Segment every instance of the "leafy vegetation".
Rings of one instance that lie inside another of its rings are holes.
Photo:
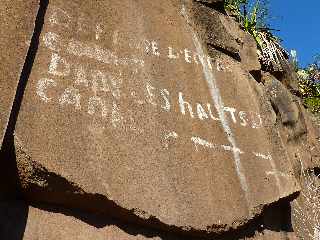
[[[268,23],[269,17],[268,4],[269,4],[268,0],[257,0],[253,1],[243,0],[225,0],[225,9],[227,13],[236,18],[236,20],[240,23],[244,30],[253,36],[257,44],[258,48],[258,55],[263,67],[267,70],[278,71],[282,71],[282,63],[287,61],[288,55],[284,48],[281,45],[280,40],[271,32],[275,29],[271,29]]]
[[[297,58],[293,56],[292,58],[293,63],[295,64],[299,82],[298,81],[299,87],[299,92],[301,96],[304,101],[305,106],[310,109],[313,113],[320,113],[320,55],[319,55],[317,56],[316,56],[314,61],[311,65],[310,63],[306,68],[299,69]]]
[[[268,9],[269,4],[268,0],[225,0],[225,8],[226,12],[237,20],[245,31],[252,35],[256,42],[258,47],[258,56],[264,70],[271,71],[283,71],[283,65],[288,63],[289,54],[286,51],[281,45],[281,40],[272,33],[277,30],[275,30],[270,27],[269,23],[270,17]],[[301,69],[297,59],[297,55],[295,51],[291,51],[291,56],[292,60],[291,63],[294,67],[299,77],[299,93],[304,102],[305,106],[310,109],[314,113],[320,113],[320,55],[316,57],[314,62],[305,68]]]

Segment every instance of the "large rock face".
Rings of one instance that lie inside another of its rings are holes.
[[[39,0],[24,1],[20,0],[15,1],[3,0],[0,5],[0,13],[1,17],[0,30],[0,62],[1,60],[0,69],[0,92],[1,90],[0,99],[0,142],[2,145],[3,138],[5,134],[18,84],[23,66],[26,58],[34,28],[34,24],[39,4]]]
[[[36,204],[40,202],[50,206],[55,206],[55,210],[30,208],[22,218],[31,220],[22,224],[21,229],[26,229],[24,239],[80,239],[87,238],[145,239],[151,236],[157,239],[184,239],[188,237],[212,238],[223,232],[221,239],[286,239],[290,230],[287,205],[301,189],[297,179],[301,160],[307,168],[318,166],[318,144],[316,132],[299,102],[280,81],[270,74],[262,72],[256,53],[256,43],[234,20],[223,13],[223,0],[169,0],[155,1],[139,0],[79,1],[52,0],[42,1],[31,43],[26,44],[24,38],[32,33],[32,24],[21,28],[21,35],[13,37],[23,48],[5,56],[3,71],[9,76],[10,62],[25,54],[30,45],[32,51],[26,62],[28,66],[22,75],[11,128],[7,132],[6,157],[15,166],[7,173],[18,176],[17,183],[25,200]],[[76,219],[69,217],[62,207],[114,217],[131,227],[126,232],[117,224],[98,230],[77,220],[87,219],[75,215]],[[11,100],[2,105],[4,116],[0,123],[4,133],[19,77],[18,73],[23,65],[22,59],[14,69],[13,81],[0,85],[9,90],[1,98]],[[274,223],[270,218],[276,211],[285,220]],[[57,232],[53,230],[60,222],[66,222],[65,229]],[[156,228],[160,232],[167,232],[171,235],[165,238],[159,233],[146,233]],[[49,230],[38,229],[39,221],[47,222]],[[29,18],[34,19],[37,3],[30,2],[33,11]],[[281,211],[274,210],[273,205],[279,204]],[[28,4],[17,2],[19,8]],[[9,143],[14,139],[14,147]],[[139,224],[143,230],[137,230]]]
[[[269,140],[270,114],[259,102],[256,81],[233,59],[212,50],[209,55],[195,27],[202,21],[193,22],[193,13],[199,11],[195,6],[177,1],[152,2],[147,1],[103,2],[92,5],[79,1],[69,2],[56,0],[49,3],[38,52],[26,89],[15,132],[19,161],[33,166],[33,171],[21,169],[24,185],[31,199],[63,204],[103,212],[113,212],[127,218],[137,218],[161,227],[170,226],[185,231],[216,232],[245,223],[261,210],[262,206],[287,196],[298,190],[288,159],[280,155],[281,146],[273,146],[275,140]],[[99,200],[99,204],[91,205],[88,199]],[[56,185],[52,175],[64,182]],[[70,202],[70,194],[80,201]]]
[[[64,214],[54,212],[53,209],[43,209],[29,206],[24,203],[19,201],[9,203],[7,202],[0,202],[0,229],[1,239],[11,240],[15,239],[32,240],[38,239],[39,240],[68,240],[72,239],[77,240],[93,239],[100,240],[112,239],[129,240],[163,240],[177,240],[184,239],[166,233],[162,233],[152,230],[145,229],[138,226],[130,226],[119,222],[110,218],[85,213],[78,211],[65,211]]]
[[[35,0],[25,1],[21,0],[13,1],[3,0],[0,4],[0,14],[1,18],[0,27],[0,144],[1,148],[0,153],[0,161],[1,165],[0,172],[0,197],[14,194],[18,179],[15,163],[11,158],[14,148],[10,146],[13,141],[12,136],[19,108],[19,104],[23,95],[23,90],[24,84],[27,80],[29,72],[32,66],[32,56],[35,51],[30,45],[30,41],[34,34],[35,22],[39,6],[39,1]],[[7,136],[4,142],[5,135]]]

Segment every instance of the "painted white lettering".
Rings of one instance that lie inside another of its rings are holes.
[[[164,137],[163,140],[164,138],[164,144],[166,149],[170,148],[169,147],[169,139],[176,139],[178,138],[178,134],[176,132],[172,131],[171,132],[167,132]]]
[[[48,32],[43,36],[43,40],[46,47],[53,51],[59,52],[61,49],[60,42],[61,40],[59,35],[55,33],[49,32]]]
[[[155,106],[157,105],[155,102],[155,96],[152,91],[153,91],[156,89],[148,83],[146,85],[148,95],[147,100],[148,102]]]
[[[64,92],[61,96],[59,100],[60,105],[66,105],[66,104],[70,105],[74,105],[76,110],[81,110],[81,96],[79,90],[72,87],[68,87],[70,88],[66,88]]]
[[[89,85],[89,83],[87,79],[86,69],[81,65],[77,66],[75,66],[74,73],[75,79],[75,83],[78,85],[84,85],[86,87],[90,86]]]
[[[102,26],[101,28],[101,24],[97,24],[96,27],[96,36],[95,34],[96,40],[99,40],[101,35],[103,31]]]
[[[165,102],[165,103],[164,107],[162,104],[161,107],[161,108],[168,112],[170,111],[171,107],[171,105],[169,99],[169,91],[166,89],[162,89],[160,92],[160,93],[163,98]]]
[[[96,111],[96,107],[99,106],[100,106],[102,114],[102,117],[106,117],[107,115],[107,108],[104,101],[99,97],[95,96],[91,97],[90,96],[88,103],[88,112],[90,115],[94,115]]]
[[[117,30],[115,31],[114,32],[112,38],[113,45],[117,45],[118,43],[119,31]]]
[[[261,118],[260,114],[254,112],[250,112],[251,116],[251,118],[252,128],[256,129],[257,128],[261,128],[263,124],[262,122],[262,118]]]
[[[260,154],[262,153],[253,152],[253,153],[255,156],[265,160],[272,160],[272,157],[270,153],[267,154],[269,155]]]
[[[191,51],[187,49],[184,49],[185,61],[188,63],[192,63],[192,58]]]
[[[235,108],[225,107],[224,106],[224,111],[227,112],[229,112],[231,116],[232,121],[235,123],[237,123],[236,116],[235,118],[236,109]]]
[[[207,114],[201,104],[197,103],[197,113],[200,120],[204,120],[209,118]]]
[[[168,47],[168,52],[169,50],[168,57],[170,59],[178,59],[179,58],[179,54],[178,53],[174,53],[174,49],[172,47]]]
[[[239,115],[240,121],[240,125],[246,127],[248,125],[246,116],[246,112],[242,111],[240,111],[238,115]]]
[[[194,62],[198,65],[199,64],[198,59],[198,57],[199,59],[198,54],[195,53],[193,56],[193,58]]]
[[[77,31],[80,32],[87,33],[91,33],[93,32],[93,28],[91,24],[87,21],[85,16],[82,12],[80,15],[82,15],[78,18],[77,25]]]
[[[68,28],[70,26],[71,22],[71,17],[63,10],[59,8],[54,8],[53,11],[52,15],[49,17],[49,21],[52,25],[53,24],[61,26]]]
[[[217,146],[199,137],[191,137],[191,141],[193,142],[197,152],[199,150],[198,147],[199,145],[204,147],[213,149],[217,148]]]
[[[185,106],[187,106],[188,109],[190,114],[191,118],[194,118],[194,116],[191,104],[185,101],[184,101],[182,92],[179,92],[179,104],[181,113],[184,115],[186,114]]]
[[[110,88],[108,84],[108,79],[106,77],[105,73],[102,72],[98,70],[94,70],[93,72],[92,70],[92,89],[95,94],[97,94],[98,91],[109,92],[110,90]]]
[[[47,103],[51,101],[51,98],[47,97],[45,91],[49,86],[53,86],[53,87],[57,86],[57,84],[53,79],[49,79],[45,78],[44,79],[40,79],[37,84],[36,94],[40,97],[40,99]]]
[[[221,120],[217,117],[214,117],[212,113],[211,104],[207,103],[207,107],[209,114],[209,115],[212,119],[216,121],[220,121]]]
[[[144,41],[145,48],[145,52],[148,53],[150,52],[151,47],[151,43],[147,40]]]
[[[121,122],[123,118],[121,115],[118,105],[114,102],[113,105],[111,117],[111,122],[114,128],[117,128]]]
[[[51,59],[51,61],[49,66],[49,70],[48,72],[53,75],[58,76],[68,76],[70,73],[70,64],[64,59],[57,54],[55,53],[53,53]],[[59,67],[60,66],[62,67]]]
[[[138,98],[137,93],[134,91],[132,91],[130,95],[133,97],[135,103],[137,103],[139,105],[143,105],[144,103],[144,101]]]
[[[86,44],[79,41],[73,40],[69,42],[67,50],[68,53],[79,57],[87,57],[108,64],[112,63],[117,65],[118,59],[110,50],[101,48],[101,47],[95,44]]]
[[[159,47],[158,48],[158,43],[154,41],[151,42],[152,50],[153,55],[160,56]]]
[[[121,87],[122,82],[122,78],[120,77],[114,77],[110,75],[109,74],[109,78],[111,82],[112,86],[112,94],[114,98],[119,99],[120,99],[121,95],[120,87]]]
[[[242,150],[236,147],[234,147],[227,145],[221,145],[221,146],[225,151],[236,152],[240,154],[244,154],[244,152],[240,151]]]

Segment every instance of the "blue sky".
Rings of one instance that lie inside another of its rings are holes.
[[[275,34],[283,40],[283,45],[287,50],[296,49],[301,68],[312,62],[315,54],[320,54],[320,0],[307,0],[303,1],[297,0],[269,0],[270,4],[270,15],[274,18],[270,21],[271,27],[281,30]]]

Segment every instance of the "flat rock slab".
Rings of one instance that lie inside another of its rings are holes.
[[[262,206],[294,193],[298,188],[279,136],[272,134],[272,108],[270,104],[261,105],[258,85],[241,67],[239,63],[224,54],[209,57],[197,33],[193,28],[189,5],[184,6],[178,1],[149,1],[145,0],[103,1],[74,1],[52,0],[49,4],[40,44],[30,78],[27,85],[16,128],[16,144],[22,183],[30,199],[56,203],[108,213],[112,212],[112,208],[118,208],[121,213],[113,212],[117,216],[133,215],[144,222],[178,229],[182,231],[194,231],[203,233],[224,231],[244,223],[261,210]],[[109,202],[108,208],[95,203],[94,199]],[[93,200],[85,203],[80,198]]]
[[[99,240],[117,239],[122,240],[179,240],[184,238],[172,236],[166,234],[132,225],[122,224],[112,219],[85,213],[78,211],[68,211],[64,210],[64,213],[60,213],[55,209],[42,209],[26,205],[22,202],[14,201],[9,203],[5,202],[0,202],[0,238],[8,240],[16,239],[27,240],[71,240],[69,239],[78,240],[92,239]]]
[[[110,218],[87,213],[79,211],[54,208],[47,206],[41,206],[41,208],[29,206],[23,202],[15,201],[9,202],[0,202],[0,238],[8,240],[14,239],[29,240],[58,240],[83,240],[87,239],[106,240],[110,239],[129,240],[181,240],[186,239],[199,240],[204,238],[192,238],[180,235],[157,231],[153,229],[144,228],[139,226],[119,222]],[[234,239],[259,240],[299,240],[293,232],[286,232],[267,230],[257,232],[254,236],[246,237],[242,233],[241,236],[226,236],[213,239],[227,240]]]
[[[39,6],[39,0],[32,0],[28,1],[20,0],[14,1],[6,0],[2,0],[0,6],[0,15],[1,17],[0,28],[0,86],[0,146],[1,146],[7,126],[17,88],[21,73],[26,57],[28,51],[34,28],[35,21]]]

